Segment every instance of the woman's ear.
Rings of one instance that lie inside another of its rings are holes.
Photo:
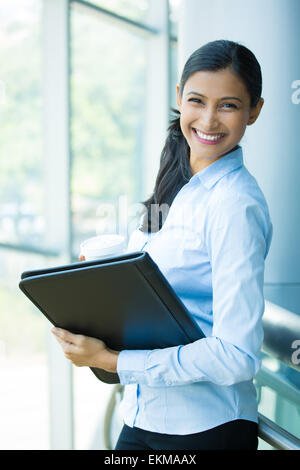
[[[180,87],[180,85],[176,85],[176,100],[179,111],[180,111],[181,105]]]
[[[252,125],[257,119],[261,111],[262,107],[264,103],[264,99],[262,98],[261,97],[255,107],[250,110],[250,114],[249,119],[247,125]]]

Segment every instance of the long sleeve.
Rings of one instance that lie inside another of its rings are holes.
[[[218,202],[209,213],[208,220],[205,229],[205,236],[208,258],[211,266],[213,297],[213,324],[212,335],[187,345],[154,350],[124,351],[119,354],[117,369],[121,384],[139,383],[152,387],[175,386],[205,381],[227,386],[252,379],[260,367],[260,351],[263,339],[262,318],[264,307],[263,285],[264,281],[264,263],[272,233],[272,226],[263,208],[258,201],[245,194],[238,197],[232,196]]]

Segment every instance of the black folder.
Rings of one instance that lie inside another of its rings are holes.
[[[141,251],[94,261],[86,261],[58,267],[23,272],[19,286],[22,291],[47,318],[53,325],[70,331],[76,334],[81,334],[103,340],[109,348],[119,351],[126,349],[155,349],[187,344],[204,337],[203,333],[156,264],[148,253]],[[119,383],[118,373],[111,373],[98,368],[90,367],[97,378],[106,383]]]

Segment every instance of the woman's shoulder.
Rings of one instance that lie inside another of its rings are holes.
[[[208,215],[207,222],[209,227],[213,230],[217,227],[221,227],[230,226],[235,219],[240,224],[244,221],[251,221],[254,217],[267,232],[272,224],[272,223],[266,198],[255,177],[244,167],[242,171],[231,175],[227,180],[224,179],[212,196],[208,205]]]
[[[229,206],[237,208],[238,207],[250,205],[258,205],[268,210],[267,202],[263,192],[257,180],[244,165],[239,172],[234,172],[221,180],[216,191],[215,192],[211,202],[221,210]]]

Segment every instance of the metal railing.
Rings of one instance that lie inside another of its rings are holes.
[[[262,350],[279,361],[300,372],[300,362],[293,360],[295,351],[294,347],[294,343],[300,341],[300,315],[285,309],[268,301],[265,301],[265,309],[263,317],[264,338]]]
[[[293,362],[293,342],[300,339],[300,316],[268,301],[265,301],[265,311],[263,316],[264,340],[262,350],[271,357],[275,358],[284,364],[300,372],[300,364]],[[281,450],[300,450],[300,439],[290,433],[266,417],[259,413],[259,427],[258,433],[259,437],[276,449]],[[255,382],[258,387],[266,386],[270,388],[280,396],[299,407],[300,405],[300,390],[281,373],[272,371],[263,366],[255,378]]]
[[[278,450],[300,450],[300,440],[292,434],[260,413],[258,415],[258,435],[261,439],[269,444],[274,448]],[[300,390],[284,376],[279,372],[272,371],[263,366],[255,378],[255,383],[259,390],[262,386],[266,386],[270,388],[283,398],[297,406],[300,406]]]
[[[282,397],[288,400],[296,406],[300,407],[300,389],[298,388],[291,382],[279,371],[275,372],[263,366],[255,377],[255,382],[258,387],[266,386],[270,388],[276,392]]]
[[[290,433],[266,417],[259,413],[258,416],[258,436],[273,447],[278,450],[300,450],[300,440]]]

